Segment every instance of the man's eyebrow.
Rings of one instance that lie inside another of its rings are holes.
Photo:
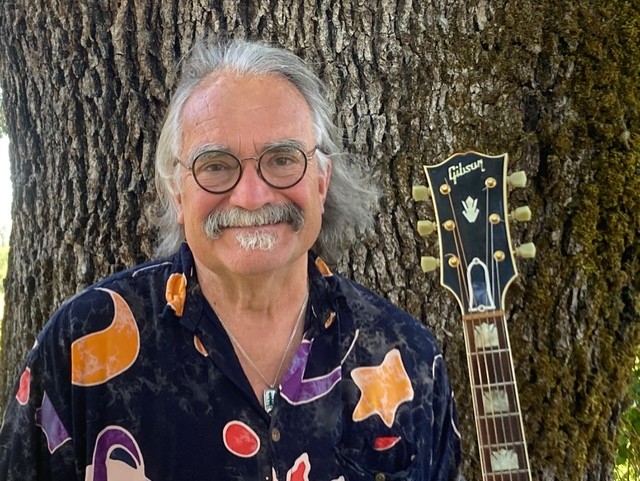
[[[205,144],[197,147],[190,153],[189,158],[189,165],[193,165],[193,163],[198,157],[204,153],[214,151],[218,151],[228,153],[232,153],[228,147],[218,144]]]
[[[271,148],[278,147],[291,147],[296,148],[305,152],[307,148],[303,142],[297,139],[281,139],[277,140],[268,142],[263,145],[263,151]]]
[[[196,158],[205,153],[213,151],[218,151],[235,155],[229,147],[221,144],[210,143],[204,144],[197,147],[188,156],[189,165],[192,165]],[[294,148],[304,151],[306,151],[307,147],[303,142],[297,139],[287,138],[267,142],[264,144],[260,153],[268,149],[277,147]]]

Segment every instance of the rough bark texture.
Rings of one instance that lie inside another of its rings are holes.
[[[457,392],[467,458],[464,472],[471,481],[479,478],[460,319],[453,299],[437,286],[436,276],[423,276],[418,267],[419,254],[436,253],[435,238],[424,243],[413,230],[416,220],[433,214],[429,207],[410,200],[411,185],[424,182],[420,164],[440,162],[454,151],[473,149],[491,154],[510,153],[512,168],[529,172],[530,186],[511,195],[512,205],[530,204],[536,219],[513,234],[516,243],[535,240],[539,257],[520,265],[522,277],[510,290],[508,317],[535,480],[611,480],[616,429],[640,336],[640,289],[638,232],[640,228],[640,12],[636,1],[380,0],[373,2],[338,0],[177,2],[173,1],[70,2],[37,0],[1,0],[0,5],[0,85],[4,92],[14,187],[13,224],[1,358],[0,389],[4,400],[35,334],[61,301],[96,279],[151,256],[153,239],[143,209],[153,201],[153,155],[158,129],[176,77],[175,62],[204,33],[266,39],[291,48],[313,64],[334,91],[338,117],[348,144],[370,168],[379,172],[385,195],[375,234],[353,246],[338,267],[424,320],[440,338]]]

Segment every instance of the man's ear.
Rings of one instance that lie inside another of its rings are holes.
[[[184,224],[183,210],[181,193],[172,186],[173,190],[172,197],[171,197],[173,205],[176,211],[176,219],[179,224]]]
[[[329,162],[326,167],[325,173],[319,172],[318,181],[318,186],[320,195],[322,199],[323,211],[324,213],[324,205],[326,198],[330,182],[332,168],[332,164]]]

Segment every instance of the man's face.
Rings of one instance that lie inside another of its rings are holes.
[[[309,158],[307,170],[302,180],[292,187],[285,189],[272,188],[257,175],[257,160],[249,159],[242,161],[243,176],[233,190],[222,194],[212,194],[201,188],[195,181],[192,171],[181,167],[181,193],[175,195],[174,200],[178,210],[178,221],[184,225],[186,239],[194,255],[198,266],[219,274],[235,274],[250,275],[285,269],[297,263],[306,262],[306,254],[319,234],[324,201],[329,181],[330,168],[325,175],[320,173],[315,155]],[[311,152],[315,145],[310,109],[306,101],[291,83],[279,76],[240,76],[227,72],[222,72],[205,79],[185,104],[182,113],[182,141],[178,156],[183,165],[190,166],[194,151],[207,145],[214,145],[225,149],[241,159],[245,157],[259,157],[265,147],[282,142],[298,142],[306,153]],[[203,224],[212,211],[238,208],[254,212],[268,205],[281,205],[292,204],[303,210],[304,224],[297,232],[290,223],[283,222],[267,225],[256,225],[224,228],[216,239],[205,234]],[[271,239],[274,245],[268,250],[258,245],[252,248],[242,244],[241,239]]]

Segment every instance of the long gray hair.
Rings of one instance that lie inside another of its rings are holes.
[[[223,70],[232,71],[240,75],[260,75],[273,74],[282,76],[297,88],[310,106],[316,143],[318,147],[317,156],[319,166],[322,172],[326,172],[327,164],[332,163],[331,179],[326,199],[321,231],[312,249],[321,256],[330,259],[339,259],[341,251],[355,240],[356,235],[363,232],[372,225],[378,205],[379,191],[371,177],[364,174],[363,170],[341,147],[339,131],[333,121],[334,110],[328,102],[324,84],[302,60],[291,52],[262,43],[237,40],[219,42],[205,41],[198,42],[183,62],[180,81],[170,103],[160,135],[156,152],[156,186],[158,194],[158,203],[155,218],[159,236],[156,256],[168,256],[177,250],[184,239],[184,228],[177,221],[177,211],[172,199],[180,184],[177,160],[181,139],[181,118],[184,105],[203,80],[214,73]]]

